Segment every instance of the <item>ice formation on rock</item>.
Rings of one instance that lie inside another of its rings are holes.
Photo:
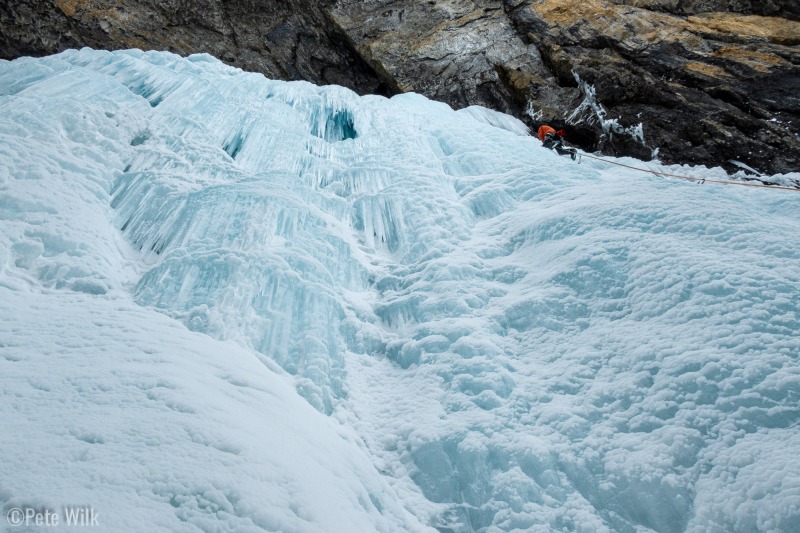
[[[132,526],[135,506],[119,503],[117,494],[134,493],[149,506],[151,530],[196,526],[223,530],[340,531],[344,530],[535,531],[800,530],[800,425],[800,319],[799,220],[796,194],[675,182],[591,161],[578,165],[541,148],[519,121],[478,107],[457,111],[414,94],[360,97],[342,88],[273,81],[226,66],[208,56],[179,57],[164,53],[83,51],[0,63],[0,288],[4,320],[0,348],[0,376],[5,377],[3,415],[14,431],[4,442],[0,498],[8,508],[23,504],[55,505],[62,489],[103,507],[112,530]],[[52,470],[62,445],[89,473],[73,479]],[[686,168],[681,173],[719,178],[721,169]],[[78,406],[66,421],[56,416],[63,401]],[[189,449],[183,461],[164,461],[165,457]],[[75,368],[97,365],[93,379]],[[287,382],[315,409],[299,402]]]

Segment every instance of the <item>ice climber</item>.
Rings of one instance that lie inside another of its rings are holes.
[[[557,131],[549,125],[542,125],[538,130],[538,137],[542,142],[544,147],[553,150],[553,149],[560,155],[565,155],[569,154],[572,160],[576,160],[577,151],[573,148],[565,148],[563,145],[563,141],[566,133],[563,129]]]

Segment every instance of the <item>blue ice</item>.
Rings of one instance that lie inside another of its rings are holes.
[[[231,341],[282,367],[304,400],[357,433],[365,450],[397,490],[400,505],[429,526],[443,532],[556,531],[788,531],[800,528],[800,363],[800,211],[795,193],[686,183],[586,159],[579,165],[541,148],[518,120],[477,106],[457,111],[414,94],[361,97],[341,87],[274,81],[224,65],[211,57],[83,50],[0,64],[1,158],[12,171],[0,175],[0,188],[18,180],[53,180],[77,164],[92,184],[73,200],[94,206],[93,224],[51,233],[22,228],[6,231],[0,246],[3,285],[19,288],[27,283],[96,295],[127,290],[139,305],[156,310],[218,340]],[[0,189],[1,220],[48,218],[48,202],[25,197],[22,187]],[[45,131],[62,136],[64,144],[25,156],[42,163],[26,167],[12,152],[17,144],[44,138]],[[119,231],[132,254],[124,260],[96,234]],[[698,177],[726,177],[720,169],[678,166],[670,170]],[[135,275],[119,282],[114,271],[132,261]]]

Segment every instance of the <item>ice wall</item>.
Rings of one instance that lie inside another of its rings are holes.
[[[701,185],[669,180],[592,161],[578,165],[541,148],[518,121],[477,107],[459,111],[412,94],[361,98],[341,88],[272,81],[225,66],[210,57],[81,50],[45,59],[3,63],[0,78],[7,118],[4,134],[37,139],[37,127],[67,137],[61,150],[90,163],[99,183],[94,194],[110,204],[110,215],[101,209],[62,241],[34,232],[8,233],[0,252],[5,257],[4,284],[36,278],[48,288],[101,294],[115,288],[129,290],[139,304],[182,321],[189,329],[254,350],[266,364],[273,360],[293,376],[295,388],[312,406],[354,431],[404,508],[439,531],[787,531],[800,528],[799,416],[800,221],[796,193]],[[75,111],[30,126],[31,111],[16,111],[19,105],[72,105]],[[49,215],[48,206],[5,194],[5,208]],[[136,252],[125,261],[108,243],[116,227]],[[672,168],[697,177],[724,177],[720,169]],[[110,258],[98,267],[80,269],[82,257]],[[70,168],[66,157],[53,159],[51,176]],[[37,158],[32,150],[5,154],[9,158]],[[117,282],[119,268],[133,273]]]
[[[170,283],[151,280],[149,270],[177,268],[168,255],[187,253],[183,273],[205,265],[198,257],[209,250],[222,265],[249,257],[233,247],[226,252],[208,245],[204,248],[179,231],[211,226],[213,219],[187,216],[200,201],[199,213],[215,214],[202,190],[229,171],[212,157],[201,160],[208,146],[176,135],[160,137],[152,115],[165,90],[141,84],[162,78],[169,88],[190,81],[169,68],[192,70],[192,64],[173,56],[95,53],[88,50],[52,58],[0,62],[0,420],[0,505],[3,531],[71,531],[64,509],[91,509],[92,524],[98,531],[251,531],[312,532],[430,530],[401,505],[402,500],[375,467],[357,432],[318,412],[296,393],[296,384],[273,362],[240,344],[212,339],[133,299],[141,284],[163,298],[162,310],[178,314],[192,294],[180,300]],[[149,181],[129,168],[153,156]],[[209,164],[204,182],[200,171],[169,169],[183,163],[190,170]],[[178,191],[197,193],[188,202],[177,197]],[[207,268],[186,279],[211,271]]]

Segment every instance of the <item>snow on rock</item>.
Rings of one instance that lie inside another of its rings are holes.
[[[518,121],[478,107],[457,111],[414,94],[360,97],[342,88],[273,81],[226,66],[206,55],[182,58],[165,53],[83,51],[0,63],[0,292],[0,368],[7,430],[0,496],[6,505],[64,506],[66,495],[102,508],[109,529],[167,529],[306,531],[614,531],[786,531],[798,528],[800,288],[797,194],[787,192],[677,182],[593,161],[578,165],[541,148]],[[679,173],[719,178],[720,169],[682,168]]]

